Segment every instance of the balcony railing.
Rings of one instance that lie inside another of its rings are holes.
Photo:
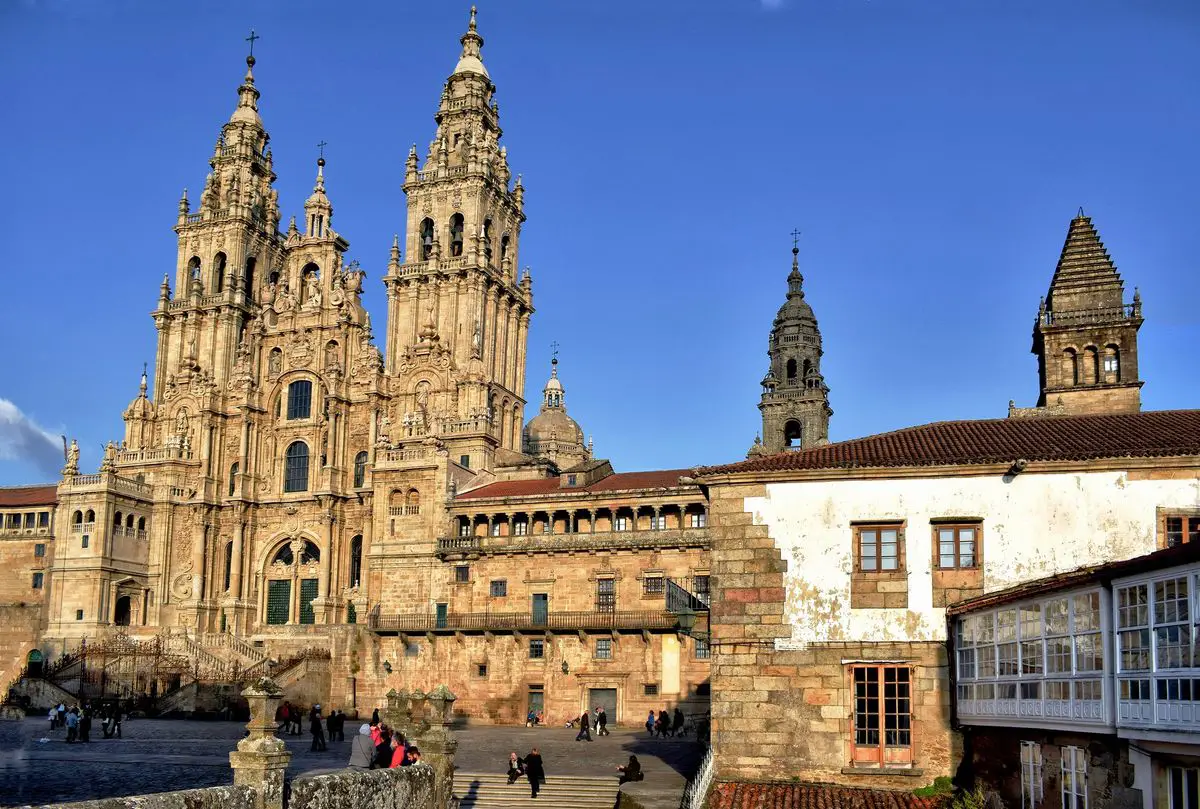
[[[0,527],[0,535],[11,536],[48,536],[52,534],[50,526],[24,527],[13,526],[11,527]]]
[[[561,551],[587,549],[656,547],[708,547],[711,536],[706,528],[684,528],[651,530],[516,534],[504,536],[457,536],[439,538],[438,554],[462,553],[493,554]]]
[[[677,618],[667,611],[588,611],[584,612],[549,612],[545,614],[523,613],[451,613],[444,615],[416,614],[384,615],[373,613],[368,618],[368,627],[378,633],[409,633],[475,631],[517,631],[540,632],[554,631],[672,629],[677,625]]]
[[[1119,321],[1141,317],[1141,306],[1139,302],[1117,306],[1102,307],[1090,309],[1059,311],[1048,310],[1041,313],[1041,324],[1047,326],[1071,326]]]

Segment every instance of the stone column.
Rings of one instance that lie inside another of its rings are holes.
[[[251,718],[246,726],[250,734],[238,742],[236,751],[230,753],[230,765],[234,772],[234,785],[251,787],[255,793],[254,809],[283,809],[284,777],[291,758],[283,741],[275,737],[275,712],[283,696],[283,690],[270,678],[263,677],[242,692],[249,705]]]

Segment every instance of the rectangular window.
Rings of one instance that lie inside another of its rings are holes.
[[[630,530],[629,527],[629,518],[622,516],[614,518],[613,523],[613,531],[621,531],[621,532]]]
[[[513,524],[514,530],[514,535],[519,536],[524,536],[528,534],[528,521],[518,521]]]
[[[1117,588],[1117,610],[1119,662],[1121,671],[1148,671],[1150,667],[1150,644],[1148,590],[1147,585],[1139,584]]]
[[[488,673],[488,667],[486,663],[482,664],[477,664],[476,669],[476,673],[478,677],[482,678],[486,678]]]
[[[89,547],[89,535],[84,534],[81,538],[81,547],[85,549]]]
[[[459,461],[460,465],[465,468],[470,469],[470,455],[468,454],[466,455],[461,455]]]
[[[496,537],[501,536],[501,526],[499,522],[491,524],[490,535]]]
[[[690,528],[702,528],[706,527],[706,513],[692,513],[688,515],[689,519],[688,523]]]
[[[39,512],[38,517],[38,523],[39,527],[49,527],[49,520],[50,516],[49,512]]]
[[[346,606],[346,624],[357,624],[357,613],[355,604],[352,602],[348,602]]]
[[[881,766],[912,763],[911,704],[911,672],[908,666],[873,665],[852,667],[854,703],[852,758],[854,763]]]
[[[545,651],[545,641],[542,639],[531,639],[529,646],[529,659],[543,659]]]
[[[84,611],[81,609],[76,609],[76,621],[82,621],[84,617]]]
[[[1036,809],[1040,806],[1043,796],[1043,766],[1041,745],[1035,742],[1027,741],[1021,741],[1021,771],[1022,809]]]
[[[710,659],[711,653],[708,641],[698,638],[694,639],[694,658],[698,660],[706,660]]]
[[[469,523],[464,521],[459,523],[459,537],[466,537],[471,536],[471,531]]]
[[[268,584],[267,597],[267,625],[283,625],[288,623],[290,613],[291,591],[291,582],[287,580],[269,580]]]
[[[595,655],[595,659],[608,660],[612,659],[612,638],[599,638],[596,640]]]
[[[577,474],[568,474],[567,485],[573,487],[577,485]]]
[[[298,380],[289,384],[288,391],[287,420],[308,419],[311,413],[312,385],[311,380]]]
[[[643,685],[643,696],[657,696],[659,692],[659,688],[657,683],[648,683]]]
[[[315,624],[315,617],[312,602],[318,595],[318,579],[302,579],[300,585],[299,624]]]
[[[654,574],[647,574],[643,579],[643,595],[652,596],[662,595],[664,591],[664,579],[662,575]]]
[[[1061,747],[1062,754],[1061,765],[1062,809],[1087,809],[1087,794],[1086,787],[1087,765],[1086,751],[1082,748],[1071,746]]]
[[[1200,515],[1195,516],[1175,515],[1166,515],[1165,520],[1165,545],[1169,547],[1191,542],[1200,542]]]
[[[979,534],[979,525],[937,525],[936,529],[938,567],[942,569],[969,569],[978,567],[978,557],[977,550]]]
[[[1192,662],[1191,629],[1189,619],[1189,599],[1188,576],[1155,582],[1154,587],[1153,603],[1155,654],[1156,669],[1191,668]]]
[[[1169,767],[1168,771],[1169,805],[1168,809],[1200,809],[1200,790],[1198,790],[1198,778],[1200,772],[1197,768]]]
[[[615,581],[613,578],[599,578],[596,583],[597,585],[597,602],[596,609],[599,611],[615,611],[616,602]]]
[[[30,512],[25,514],[24,523],[24,527],[27,529],[31,529],[35,527],[36,519],[36,513]]]
[[[900,550],[901,542],[899,525],[889,526],[856,526],[855,531],[857,549],[858,570],[862,572],[889,572],[903,570]]]
[[[665,515],[651,516],[651,522],[650,524],[651,530],[662,530],[666,529],[666,519]]]
[[[706,575],[698,575],[693,577],[693,592],[697,595],[705,599],[711,594],[710,585],[710,576]]]
[[[457,565],[455,568],[455,583],[465,583],[469,582],[469,565]]]
[[[34,554],[35,558],[40,558],[45,557],[46,553],[46,547],[44,543],[36,543],[34,547]]]
[[[492,580],[490,583],[490,597],[507,597],[507,580]]]
[[[33,589],[42,589],[43,586],[44,576],[43,572],[34,572],[32,575],[32,585]]]

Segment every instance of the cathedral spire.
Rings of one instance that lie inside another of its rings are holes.
[[[260,127],[262,123],[258,110],[257,104],[260,94],[255,85],[253,73],[253,68],[256,62],[255,58],[251,55],[246,58],[247,69],[243,82],[238,89],[238,104],[230,119],[231,122],[243,121],[257,123]]]
[[[323,154],[323,149],[326,144],[323,140],[318,146],[321,151],[321,155],[317,161],[317,172],[313,192],[305,202],[306,222],[306,236],[321,238],[331,235],[332,205],[326,193],[323,170],[326,164]]]
[[[476,15],[477,11],[476,7],[472,6],[470,12],[470,18],[467,32],[460,39],[462,46],[461,55],[453,74],[468,73],[476,73],[488,79],[489,75],[481,59],[481,51],[484,41],[477,31]]]

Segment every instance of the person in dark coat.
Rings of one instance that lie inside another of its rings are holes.
[[[320,705],[316,703],[313,707],[310,714],[310,732],[312,736],[312,740],[311,751],[326,751],[327,749],[325,736],[321,714]]]
[[[90,705],[85,704],[79,715],[79,741],[84,742],[89,742],[90,731],[92,722],[92,710]]]
[[[610,735],[610,734],[607,728],[607,714],[605,709],[602,706],[598,708],[597,720],[598,736]]]
[[[536,798],[541,785],[545,780],[543,761],[538,748],[534,746],[528,755],[524,758],[525,772],[529,782],[531,790],[531,797]]]
[[[380,723],[379,709],[375,708],[372,713],[372,717],[369,724],[372,726],[378,726]]]
[[[580,729],[575,740],[578,741],[582,739],[585,739],[590,742],[592,741],[590,730],[590,716],[589,712],[585,710],[580,717]]]
[[[628,764],[624,766],[618,766],[617,770],[622,773],[619,779],[619,784],[630,782],[643,780],[644,776],[640,767],[640,763],[635,755],[630,755]]]
[[[507,772],[508,784],[512,784],[524,773],[524,762],[518,756],[514,750],[510,755],[507,766]]]
[[[656,726],[658,737],[665,738],[670,730],[671,721],[666,711],[662,709],[659,714]]]
[[[673,736],[682,735],[685,719],[684,715],[678,706],[674,710],[672,727],[671,731]]]
[[[391,746],[392,732],[386,725],[380,725],[380,743],[376,746],[375,761],[375,768],[384,769],[390,768],[391,762],[394,754]]]

